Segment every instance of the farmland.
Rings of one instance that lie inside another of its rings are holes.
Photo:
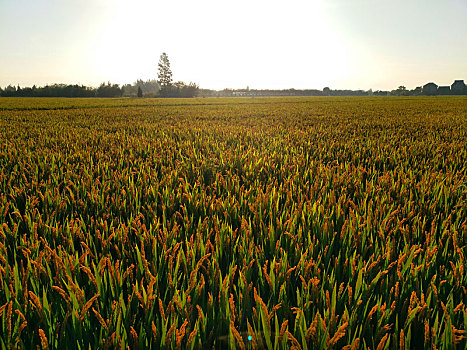
[[[293,98],[177,99],[0,99],[0,347],[69,349],[108,348],[248,348],[357,349],[466,348],[467,320],[467,97],[438,97],[405,98]]]

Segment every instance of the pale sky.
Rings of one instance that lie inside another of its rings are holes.
[[[332,89],[395,89],[401,84],[411,89],[431,81],[448,86],[456,79],[467,79],[467,0],[234,0],[164,0],[0,0],[0,86],[15,85],[27,86],[57,83],[77,83],[97,87],[101,82],[124,83],[157,78],[157,65],[161,52],[167,52],[175,80],[192,81],[204,88],[221,89],[225,88],[318,89],[328,86]]]

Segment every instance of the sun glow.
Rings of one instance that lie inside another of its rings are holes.
[[[118,6],[111,6],[105,7],[108,18],[100,25],[100,31],[94,39],[94,50],[95,74],[116,82],[132,82],[139,78],[155,78],[156,65],[160,49],[156,43],[154,20],[150,15],[154,13],[156,5],[152,3],[135,1],[130,3],[124,2],[118,2]],[[150,40],[151,36],[155,40]]]
[[[121,82],[131,82],[139,78],[146,79],[156,78],[158,56],[164,51],[168,53],[173,67],[175,80],[193,81],[205,86],[217,88],[249,86],[259,88],[275,88],[285,81],[291,87],[308,87],[321,88],[336,81],[352,71],[355,60],[354,54],[326,15],[325,8],[321,2],[295,2],[286,6],[282,3],[259,1],[252,3],[245,1],[220,5],[217,1],[164,3],[156,3],[149,1],[121,2],[103,7],[106,15],[95,38],[94,48],[95,74],[105,79]]]

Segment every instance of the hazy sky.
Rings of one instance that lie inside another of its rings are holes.
[[[124,83],[157,78],[157,63],[162,52],[168,53],[175,80],[194,81],[204,88],[312,88],[321,89],[326,86],[336,89],[395,89],[401,84],[410,89],[430,81],[449,86],[455,79],[467,79],[467,0],[271,0],[179,0],[175,1],[125,0],[0,0],[0,86],[4,87],[9,84],[25,86],[59,83],[77,83],[96,86],[105,81]]]

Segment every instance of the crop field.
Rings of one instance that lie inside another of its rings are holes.
[[[212,349],[466,349],[467,340],[467,97],[437,97],[401,98],[285,98],[111,99],[0,99],[0,348],[45,349]]]

